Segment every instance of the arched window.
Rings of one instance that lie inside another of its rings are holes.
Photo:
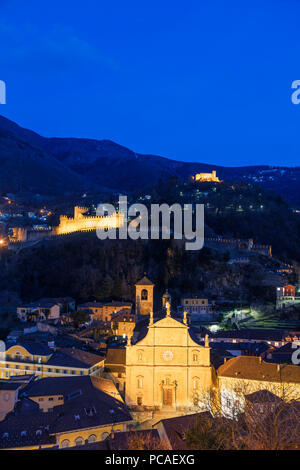
[[[108,432],[104,432],[103,434],[102,432],[101,439],[102,441],[106,439],[109,435],[109,433]]]
[[[61,448],[65,448],[70,447],[70,441],[66,439],[64,440],[63,440],[61,444]]]
[[[96,435],[93,434],[89,436],[88,439],[88,443],[91,443],[96,442],[97,439]]]
[[[79,437],[75,439],[75,444],[76,446],[80,446],[84,444],[84,439],[81,437]]]
[[[137,388],[141,389],[142,387],[143,389],[143,378],[142,376],[138,376],[137,379]]]
[[[137,351],[138,361],[142,361],[143,359],[143,351],[141,350],[139,350]]]
[[[197,377],[193,377],[192,381],[193,389],[193,390],[197,390],[199,387],[199,378]]]
[[[141,292],[141,300],[148,300],[148,291],[145,289],[144,288]]]
[[[197,363],[198,361],[199,356],[198,351],[193,351],[192,355],[192,359],[194,363]]]

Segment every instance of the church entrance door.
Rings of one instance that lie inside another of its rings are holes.
[[[172,397],[173,393],[172,392],[172,388],[164,388],[163,393],[163,404],[166,406],[172,406]]]

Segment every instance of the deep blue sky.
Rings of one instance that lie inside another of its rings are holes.
[[[67,136],[111,139],[138,152],[157,154],[180,160],[208,162],[227,165],[265,164],[300,165],[300,105],[293,105],[290,98],[292,81],[300,78],[300,0],[190,0],[185,2],[174,0],[108,0],[86,0],[82,2],[67,0],[0,0],[0,78],[7,82],[7,105],[0,105],[0,113],[22,125],[46,136]]]

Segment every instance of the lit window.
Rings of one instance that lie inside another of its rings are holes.
[[[76,446],[80,446],[84,444],[84,439],[81,437],[79,437],[75,439],[75,444]]]
[[[61,448],[66,448],[70,446],[70,441],[66,439],[64,440],[63,440],[61,444]]]
[[[137,384],[138,388],[143,388],[143,378],[142,377],[138,377],[138,379]]]

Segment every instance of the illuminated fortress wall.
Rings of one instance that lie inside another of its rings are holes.
[[[95,231],[98,229],[121,228],[124,224],[124,214],[115,213],[109,216],[104,216],[100,217],[94,216],[85,216],[85,214],[89,209],[85,207],[74,206],[74,217],[60,216],[60,222],[58,226],[51,229],[37,229],[16,227],[12,229],[12,234],[9,238],[10,243],[34,241],[44,238],[48,238],[54,236],[86,231]]]
[[[94,216],[87,216],[83,215],[89,210],[85,207],[80,207],[76,206],[74,209],[74,217],[60,216],[60,221],[59,225],[55,229],[55,235],[59,235],[83,231],[94,231],[98,229],[120,228],[124,223],[124,215],[116,212],[113,215],[100,217]]]

